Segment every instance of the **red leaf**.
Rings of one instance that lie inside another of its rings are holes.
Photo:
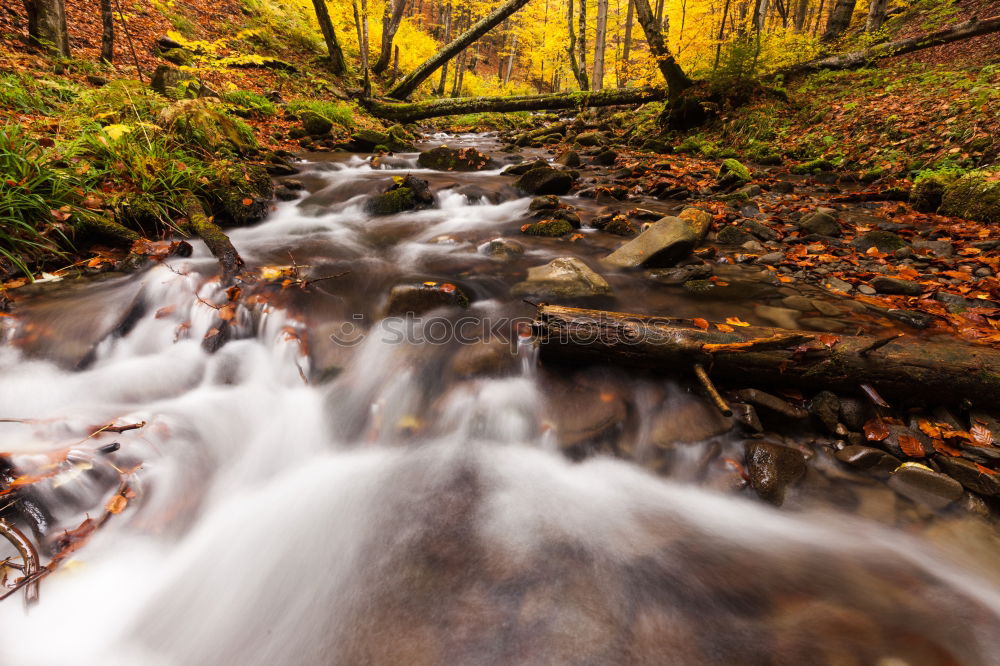
[[[902,451],[909,457],[918,458],[926,456],[924,450],[920,442],[914,437],[904,434],[899,434],[898,439],[899,445]]]
[[[887,438],[889,434],[889,430],[885,423],[880,419],[876,418],[869,421],[864,424],[863,429],[867,439],[871,441],[881,441]]]

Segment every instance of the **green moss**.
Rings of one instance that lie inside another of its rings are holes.
[[[795,165],[789,170],[794,174],[805,175],[812,174],[824,171],[832,171],[835,165],[830,161],[822,158],[818,158],[810,161]]]
[[[318,115],[337,125],[347,128],[354,127],[354,116],[350,106],[343,104],[319,100],[307,99],[296,99],[289,102],[285,107],[288,112],[303,117],[303,112],[308,111]]]
[[[740,185],[748,182],[753,179],[751,171],[736,159],[729,158],[723,161],[718,173],[718,183],[720,187],[731,187]]]
[[[915,209],[921,212],[934,212],[938,210],[946,187],[962,176],[962,171],[955,169],[924,170],[918,174],[914,181],[914,185],[911,190],[909,200]]]
[[[545,219],[535,223],[526,224],[520,228],[523,234],[538,236],[555,237],[562,236],[573,231],[573,227],[568,221],[561,219]]]
[[[689,280],[683,283],[683,288],[693,293],[700,294],[704,294],[713,290],[716,286],[711,281],[702,279],[697,279],[695,280]]]
[[[366,208],[370,214],[378,216],[391,215],[396,214],[415,207],[415,197],[412,189],[407,187],[398,187],[383,194],[372,197],[367,204]]]
[[[273,181],[264,168],[258,165],[242,163],[220,162],[215,170],[212,185],[206,189],[215,215],[225,221],[238,225],[247,225],[261,221],[267,214],[273,194]]]
[[[956,179],[951,183],[945,186],[939,210],[941,214],[964,218],[986,223],[1000,223],[1000,170],[993,170],[982,170],[969,173]]]
[[[242,120],[228,116],[222,107],[203,98],[179,101],[162,110],[157,118],[157,124],[173,134],[182,144],[203,149],[213,153],[224,152],[234,152],[238,154],[248,154],[257,150],[258,145],[251,129]]]

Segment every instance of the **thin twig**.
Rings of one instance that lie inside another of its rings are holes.
[[[695,364],[693,367],[696,376],[710,398],[715,405],[724,416],[728,417],[732,416],[733,412],[726,400],[722,397],[708,376],[704,368],[701,364]]]
[[[114,0],[118,11],[120,21],[124,31],[137,69],[137,73],[141,82],[144,83],[144,78],[134,46],[131,35],[124,17],[119,0]]]
[[[36,548],[26,536],[18,529],[0,518],[0,535],[4,536],[14,547],[21,557],[23,578],[11,593],[21,587],[25,587],[25,604],[32,604],[38,601],[38,585],[28,583],[39,570],[39,561]],[[1,599],[9,595],[4,595]]]

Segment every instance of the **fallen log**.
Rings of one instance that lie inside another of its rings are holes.
[[[191,228],[205,243],[211,252],[218,260],[222,269],[221,282],[224,286],[231,286],[244,265],[244,262],[228,237],[212,220],[206,213],[200,201],[189,191],[184,197],[184,208]]]
[[[924,340],[903,336],[879,347],[880,338],[872,336],[853,336],[749,326],[726,332],[711,326],[704,331],[689,320],[547,305],[538,308],[535,325],[543,360],[610,362],[666,371],[690,371],[694,364],[702,364],[715,379],[724,378],[751,384],[788,385],[857,393],[861,384],[871,385],[887,396],[906,399],[924,399],[938,403],[966,400],[983,408],[1000,407],[1000,351],[986,346]],[[787,346],[776,345],[775,340],[787,340]]]
[[[612,89],[595,92],[582,91],[524,96],[505,96],[441,99],[410,103],[400,103],[370,99],[361,101],[372,114],[385,119],[403,123],[435,117],[466,113],[552,110],[621,105],[636,105],[666,99],[666,90],[654,87]]]
[[[877,59],[909,53],[915,51],[994,32],[1000,31],[1000,15],[984,19],[972,19],[929,34],[903,39],[877,45],[871,48],[840,55],[825,57],[790,66],[779,70],[774,73],[792,76],[827,69],[839,70],[857,68]]]

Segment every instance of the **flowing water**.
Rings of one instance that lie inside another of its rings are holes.
[[[529,209],[498,172],[447,174],[414,170],[413,156],[400,156],[374,169],[363,156],[341,156],[305,164],[301,200],[280,204],[266,223],[232,232],[232,240],[251,267],[296,265],[295,274],[324,279],[307,286],[250,286],[230,322],[219,321],[227,296],[212,276],[217,264],[203,249],[138,274],[48,286],[19,304],[16,318],[2,318],[6,344],[0,348],[0,419],[0,450],[10,452],[21,474],[48,474],[23,497],[45,549],[56,549],[61,532],[101,513],[126,472],[134,497],[41,585],[41,602],[26,610],[16,597],[0,604],[1,664],[796,664],[1000,664],[1000,588],[979,559],[931,543],[936,520],[912,521],[892,492],[829,466],[826,490],[794,494],[783,511],[731,491],[733,475],[725,457],[739,457],[740,438],[703,430],[712,415],[699,400],[667,380],[606,369],[542,368],[519,320],[534,310],[507,293],[528,267],[570,254],[589,261],[617,242],[594,235],[587,244],[527,238],[525,256],[503,263],[480,252],[480,245],[499,236],[516,237]],[[692,316],[756,315],[751,306],[704,304],[622,274],[608,276],[618,295],[603,305]],[[471,308],[415,321],[381,317],[392,285],[428,281],[453,282],[472,298]],[[428,178],[438,193],[439,208],[374,219],[364,213],[364,197],[385,188],[394,167]],[[992,544],[958,524],[948,537],[971,554]],[[461,316],[478,338],[498,321],[503,342],[456,340]],[[141,429],[88,436],[95,424],[146,422]],[[665,465],[656,444],[666,430],[678,442]],[[456,141],[491,147],[484,137],[458,137]]]

